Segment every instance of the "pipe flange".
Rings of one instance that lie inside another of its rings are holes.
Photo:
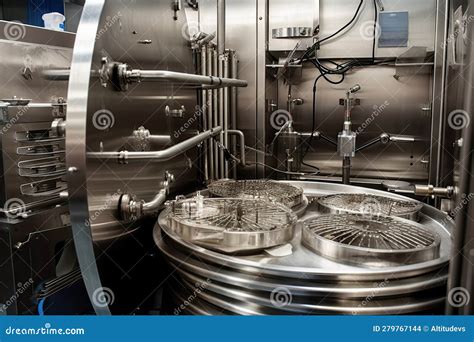
[[[121,197],[119,206],[120,217],[123,221],[128,222],[136,220],[142,216],[143,210],[142,211],[144,201],[137,201],[134,195],[127,194],[123,194]]]

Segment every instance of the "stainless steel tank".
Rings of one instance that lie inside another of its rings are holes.
[[[384,314],[440,313],[444,306],[448,263],[450,256],[452,223],[439,210],[426,205],[421,206],[418,223],[395,217],[389,218],[414,229],[418,233],[426,232],[426,237],[434,237],[427,248],[416,244],[405,249],[406,254],[394,264],[380,255],[367,255],[366,259],[379,262],[352,263],[343,258],[335,260],[302,245],[303,222],[316,222],[327,214],[321,213],[314,201],[309,207],[296,229],[295,235],[283,255],[268,251],[249,255],[221,254],[183,240],[169,229],[166,210],[161,214],[154,233],[155,242],[173,269],[169,283],[169,290],[173,301],[170,310],[180,314],[203,314],[207,315],[226,314],[260,315],[265,314]],[[341,185],[310,182],[290,182],[303,188],[306,196],[313,200],[328,195],[344,193],[364,193],[403,201],[403,197],[373,190]],[[417,259],[417,253],[409,253],[412,246],[414,250],[429,248],[432,253]]]

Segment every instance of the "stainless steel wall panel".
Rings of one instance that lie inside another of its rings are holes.
[[[397,57],[411,47],[416,46],[427,47],[430,52],[434,49],[437,0],[401,0],[397,1],[383,1],[385,12],[409,11],[409,35],[408,48],[376,48],[376,57]],[[342,35],[323,44],[319,53],[321,58],[352,58],[371,57],[374,12],[373,1],[364,1],[358,20]],[[320,0],[320,37],[324,38],[335,32],[346,24],[353,17],[359,1],[355,0]]]
[[[361,130],[357,137],[357,147],[385,132],[393,135],[412,136],[416,137],[416,143],[390,143],[386,145],[379,144],[357,153],[353,161],[352,176],[362,178],[387,178],[426,181],[428,177],[428,169],[425,162],[429,156],[431,133],[431,115],[422,109],[431,102],[430,84],[431,76],[424,74],[401,77],[398,81],[393,77],[396,72],[395,67],[375,67],[356,69],[347,74],[345,81],[338,85],[331,85],[323,79],[319,80],[317,86],[316,113],[316,129],[335,139],[343,127],[344,115],[344,107],[339,104],[339,99],[344,98],[346,91],[355,84],[360,84],[362,88],[354,97],[360,99],[361,105],[353,108],[353,131]],[[292,86],[292,98],[301,98],[305,101],[303,105],[296,106],[292,114],[295,129],[300,132],[311,132],[312,114],[312,90],[315,77],[320,73],[313,68],[305,65],[300,83]],[[324,175],[340,175],[342,162],[335,148],[321,140],[313,139],[313,143],[304,161],[320,168]],[[279,82],[279,108],[286,108],[287,101],[288,85]]]

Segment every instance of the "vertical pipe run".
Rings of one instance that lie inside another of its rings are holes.
[[[224,141],[223,143],[226,148],[229,149],[229,139],[228,135],[229,125],[229,101],[230,91],[228,87],[224,88],[223,99],[223,105],[224,109],[223,114],[224,119],[223,121],[224,135],[223,139]],[[230,74],[230,69],[229,71],[230,63],[230,57],[229,52],[226,52],[224,56],[223,73],[224,77],[228,78]],[[229,178],[229,164],[226,160],[224,163],[224,178]]]
[[[220,178],[225,178],[225,169],[224,150],[221,148],[224,144],[224,131],[227,129],[224,127],[225,117],[224,113],[225,111],[225,107],[224,94],[225,92],[223,88],[218,89],[219,98],[218,96],[219,102],[218,125],[219,126],[223,127],[223,131],[219,137],[219,142],[221,146],[219,148],[219,174]],[[219,77],[223,78],[224,76],[225,55],[220,55],[220,53],[218,57],[219,67]]]
[[[236,130],[237,128],[237,88],[232,86],[231,90],[230,103],[230,113],[231,129]],[[236,53],[232,50],[230,54],[231,66],[231,77],[237,78],[238,74],[237,70],[238,66],[238,61]],[[234,137],[232,140],[232,152],[235,156],[237,149],[236,138]],[[237,180],[237,167],[233,167],[232,177]],[[240,156],[241,159],[244,156]]]
[[[217,45],[218,75],[220,78],[224,77],[225,49],[225,27],[226,21],[225,14],[226,16],[225,0],[217,0]],[[218,108],[219,112],[218,125],[224,125],[224,89],[219,89],[218,94],[219,94],[218,101]],[[224,152],[221,148],[219,148],[218,159],[219,178],[225,177]],[[221,133],[219,140],[220,144],[224,145],[224,133]],[[227,130],[224,126],[224,132]]]
[[[214,113],[213,94],[213,90],[207,90],[207,99],[206,103],[208,107],[207,114],[207,121],[210,126],[214,127]],[[214,165],[215,160],[214,159],[214,154],[215,144],[214,140],[210,139],[208,143],[209,149],[208,153],[209,157],[209,176],[211,180],[216,179]],[[210,44],[207,48],[207,74],[211,76],[213,75],[213,46]]]
[[[214,127],[218,126],[218,113],[219,111],[218,90],[215,89],[212,91],[213,95],[213,119]],[[214,142],[214,165],[215,171],[214,171],[216,179],[220,179],[219,170],[219,150],[218,146]],[[218,77],[218,65],[219,63],[217,50],[215,48],[213,51],[213,75]]]
[[[225,28],[226,30],[225,25],[226,20],[225,15],[226,15],[225,0],[218,0],[217,5],[217,49],[219,56],[223,55],[225,52],[225,35],[226,37]]]
[[[349,157],[344,157],[343,160],[343,166],[342,171],[343,175],[342,176],[343,180],[343,184],[349,185],[350,184],[350,180],[351,162],[351,158]]]
[[[202,90],[201,98],[202,98],[200,111],[200,115],[202,119],[203,127],[203,131],[208,130],[207,113],[208,109],[207,96],[207,90]],[[206,184],[209,179],[209,167],[208,152],[209,146],[208,141],[204,141],[203,148],[204,146],[203,156],[204,154],[204,173]],[[201,47],[201,75],[206,76],[207,74],[207,49],[205,45]]]

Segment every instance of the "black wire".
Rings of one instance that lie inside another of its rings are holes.
[[[310,53],[314,52],[315,48],[325,41],[326,41],[332,38],[337,35],[348,27],[356,20],[358,16],[364,0],[360,0],[360,2],[354,15],[350,21],[337,31],[329,36],[321,40],[319,40],[306,50],[301,59],[303,62],[305,58],[310,55]]]
[[[345,78],[345,74],[340,75],[342,76],[340,80],[337,81],[329,80],[325,74],[321,72],[321,74],[315,79],[313,87],[312,110],[312,126],[311,135],[308,142],[307,143],[306,149],[302,157],[302,163],[303,165],[315,168],[317,167],[311,165],[304,162],[304,158],[305,158],[313,141],[314,137],[314,133],[316,129],[316,98],[317,86],[317,82],[323,77],[332,84],[339,84],[343,82]]]
[[[353,23],[357,18],[361,8],[364,0],[360,0],[360,2],[356,11],[354,15],[350,21],[340,29],[331,35],[317,42],[318,46],[319,45],[323,42],[328,40],[339,34],[339,33],[343,31]]]
[[[386,60],[378,61],[375,60],[375,53],[377,33],[378,11],[376,0],[374,0],[374,28],[371,59],[352,59],[340,64],[331,60],[327,60],[328,63],[335,65],[336,68],[330,68],[320,62],[316,54],[313,58],[307,59],[320,71],[320,75],[315,79],[313,87],[312,125],[311,136],[307,144],[306,149],[302,157],[302,164],[309,167],[316,168],[315,166],[305,163],[304,160],[314,139],[314,135],[316,122],[316,101],[317,83],[322,77],[331,84],[339,84],[344,81],[346,73],[353,68],[359,66],[367,66],[374,65],[386,62]],[[301,59],[302,63],[309,54],[314,52],[316,47],[318,47],[323,42],[337,35],[351,25],[357,18],[364,0],[361,0],[354,15],[350,21],[340,29],[331,35],[317,42],[307,50]],[[332,80],[326,75],[341,75],[341,79],[337,81]]]

